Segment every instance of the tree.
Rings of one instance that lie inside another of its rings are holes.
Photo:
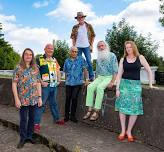
[[[164,72],[164,58],[162,57],[160,57],[159,60],[159,64],[158,71]]]
[[[0,23],[0,36],[1,38],[4,34],[1,33],[2,31],[2,23]]]
[[[97,59],[93,59],[93,64],[92,62],[93,68],[94,72],[96,69],[96,65]]]
[[[20,59],[20,55],[14,51],[14,50],[9,43],[5,41],[3,37],[0,37],[0,69],[3,70],[9,70],[14,69],[16,65],[19,61]],[[2,28],[1,30],[0,28],[0,34],[1,32]]]
[[[159,0],[161,4],[160,5],[160,14],[161,12],[162,17],[160,17],[159,21],[164,28],[164,0]]]
[[[61,70],[63,70],[63,66],[66,59],[67,57],[68,59],[69,53],[69,47],[67,43],[66,42],[66,41],[57,40],[54,47],[54,56],[57,60],[61,68]]]
[[[119,60],[123,56],[124,52],[124,42],[130,40],[134,41],[136,44],[141,55],[142,53],[151,65],[159,65],[159,58],[157,53],[156,52],[158,48],[158,44],[157,42],[152,40],[151,38],[151,34],[150,34],[146,37],[142,36],[142,34],[138,35],[134,28],[134,26],[130,26],[125,20],[126,19],[122,19],[116,26],[115,22],[112,27],[112,29],[109,29],[108,28],[106,38],[105,36],[106,41],[110,47],[112,52],[114,52]]]

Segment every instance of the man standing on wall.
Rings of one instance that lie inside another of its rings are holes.
[[[78,56],[82,56],[82,52],[84,53],[88,66],[89,77],[90,81],[92,81],[94,80],[93,65],[92,67],[91,57],[91,53],[93,49],[93,44],[95,36],[95,34],[92,25],[86,22],[85,21],[85,17],[87,16],[82,13],[84,12],[77,12],[77,16],[74,18],[78,20],[78,24],[74,25],[72,29],[71,37],[72,41],[72,45],[77,47],[78,49]]]

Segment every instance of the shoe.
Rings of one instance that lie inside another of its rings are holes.
[[[66,116],[64,119],[65,122],[68,122],[69,120],[68,116],[67,118]]]
[[[35,144],[37,143],[35,139],[31,138],[33,139],[29,138],[31,139],[26,139],[27,144],[28,143]]]
[[[118,140],[122,141],[125,140],[126,136],[126,134],[122,135],[121,134],[118,136]]]
[[[75,123],[77,123],[79,121],[75,118],[77,117],[71,117],[70,120]]]
[[[17,150],[18,149],[24,148],[23,147],[25,143],[25,141],[20,141],[17,146]]]
[[[128,136],[127,134],[128,140],[128,142],[134,142],[135,140],[136,139],[132,136]]]
[[[91,110],[88,110],[84,117],[83,116],[83,120],[85,120],[89,118],[91,116],[92,112]]]
[[[40,127],[41,129],[40,124],[35,124],[34,127],[34,133],[35,133],[39,134],[40,132]]]
[[[65,123],[66,122],[62,119],[61,120],[57,120],[56,123],[56,124],[60,125],[64,125]]]
[[[99,113],[100,112],[96,111],[91,115],[90,120],[91,121],[96,121],[99,117]]]

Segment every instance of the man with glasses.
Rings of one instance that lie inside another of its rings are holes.
[[[85,22],[85,17],[87,16],[82,13],[84,12],[77,12],[77,16],[74,18],[78,20],[78,24],[74,25],[72,29],[71,37],[72,41],[72,45],[77,47],[78,49],[78,56],[82,56],[82,53],[84,53],[88,66],[89,77],[90,81],[92,81],[94,80],[93,65],[92,67],[91,57],[91,53],[93,49],[93,44],[95,36],[95,34],[92,25]]]
[[[77,56],[78,50],[76,47],[71,47],[70,52],[70,57],[65,60],[63,71],[65,72],[66,80],[65,82],[66,86],[66,94],[65,111],[65,122],[69,121],[70,120],[76,123],[78,122],[78,121],[76,117],[76,112],[78,97],[80,90],[82,87],[83,81],[85,76],[85,82],[88,83],[88,73],[86,67],[87,69],[86,63],[83,57],[81,56]],[[84,72],[84,77],[83,75]]]

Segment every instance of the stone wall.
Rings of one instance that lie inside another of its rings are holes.
[[[143,93],[144,115],[139,117],[135,126],[133,133],[137,138],[139,140],[146,143],[157,147],[164,150],[164,130],[163,132],[164,126],[164,89],[151,89],[144,87],[143,89]],[[101,111],[101,116],[99,120],[95,122],[90,122],[89,120],[83,121],[82,118],[86,111],[85,102],[86,89],[87,88],[83,87],[81,92],[80,93],[77,112],[77,116],[79,120],[94,126],[101,127],[118,133],[120,130],[120,125],[118,117],[118,112],[115,112],[114,105],[115,97],[115,93],[114,89],[112,90],[106,89],[105,93],[102,110]],[[12,93],[11,88],[11,79],[8,79],[0,78],[0,104],[10,105],[13,106],[14,102]],[[64,115],[65,93],[65,87],[64,83],[61,83],[58,89],[58,94],[57,98],[61,114]]]

